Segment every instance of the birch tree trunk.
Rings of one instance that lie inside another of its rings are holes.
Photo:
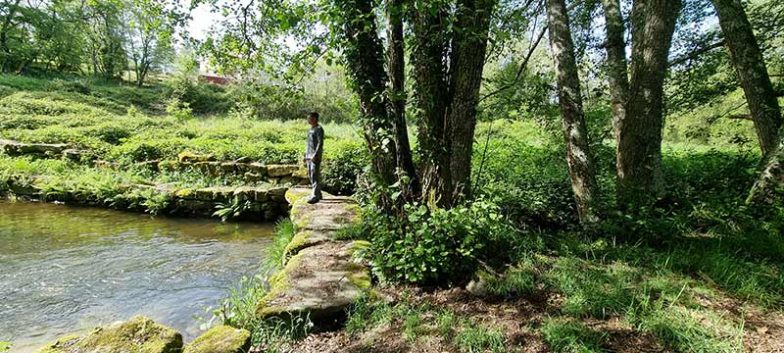
[[[595,216],[593,204],[596,184],[589,146],[582,101],[578,70],[577,68],[567,9],[564,0],[546,0],[551,48],[555,61],[559,102],[563,121],[563,127],[567,156],[567,162],[578,213],[581,223],[585,224],[595,221]]]

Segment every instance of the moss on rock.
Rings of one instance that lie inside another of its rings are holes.
[[[137,316],[127,321],[105,327],[99,327],[84,335],[69,335],[60,338],[56,341],[40,349],[37,353],[103,353],[107,352],[148,353],[176,353],[182,350],[183,342],[181,334],[170,328],[156,323],[150,319],[142,316]]]
[[[244,353],[249,351],[251,343],[251,334],[248,330],[234,328],[229,326],[221,325],[210,329],[185,347],[184,353]]]

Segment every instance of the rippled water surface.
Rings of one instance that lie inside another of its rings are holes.
[[[241,277],[255,272],[269,242],[274,226],[267,224],[221,224],[213,220],[175,219],[88,208],[79,208],[37,203],[0,203],[0,341],[13,341],[12,352],[31,352],[62,334],[143,314],[179,330],[188,340],[199,333],[199,323],[194,317],[206,317],[205,308],[215,305]]]

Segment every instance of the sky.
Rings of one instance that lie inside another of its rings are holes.
[[[195,8],[191,13],[192,19],[189,23],[188,28],[189,35],[193,38],[198,40],[202,40],[207,38],[212,25],[218,23],[220,19],[220,14],[215,14],[210,12],[210,6],[203,4]]]

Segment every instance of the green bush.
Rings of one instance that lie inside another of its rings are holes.
[[[344,195],[353,193],[356,188],[356,181],[357,177],[368,162],[366,150],[358,141],[345,141],[330,147],[330,149],[325,160],[322,175],[325,191],[335,194]]]
[[[60,79],[56,79],[47,84],[46,90],[54,92],[67,92],[78,93],[86,95],[91,93],[91,89],[84,82],[78,81],[69,81]]]
[[[499,256],[495,252],[513,235],[513,231],[500,214],[498,207],[491,203],[483,201],[478,201],[448,209],[420,204],[409,204],[404,207],[404,215],[396,218],[376,210],[368,211],[364,219],[369,226],[372,244],[367,254],[375,273],[385,280],[424,284],[437,284],[454,283],[464,281],[474,272],[479,260]]]
[[[233,104],[223,87],[211,84],[203,84],[193,83],[187,80],[177,80],[172,83],[171,90],[168,95],[169,99],[175,99],[179,102],[187,104],[194,114],[200,115],[209,114],[224,114],[230,111]]]

